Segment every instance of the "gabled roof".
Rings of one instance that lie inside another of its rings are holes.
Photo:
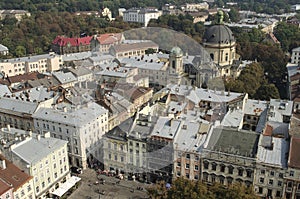
[[[79,38],[69,38],[61,36],[57,36],[53,41],[52,44],[54,44],[63,47],[61,46],[65,46],[69,44],[72,46],[79,46],[80,44],[83,45],[90,45],[90,42],[92,38],[92,36],[90,36]]]
[[[108,45],[106,44],[114,44],[120,42],[122,38],[122,34],[120,33],[105,33],[107,34],[102,34],[97,37],[97,39],[99,42],[99,43],[104,45],[104,44]]]
[[[0,45],[0,51],[8,51],[8,48],[5,46],[1,44]]]

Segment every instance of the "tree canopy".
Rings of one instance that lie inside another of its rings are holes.
[[[147,191],[150,197],[154,199],[180,199],[184,198],[195,199],[258,199],[257,195],[256,197],[252,187],[247,187],[241,184],[233,184],[228,187],[224,187],[223,185],[216,183],[211,186],[205,184],[200,181],[193,181],[182,178],[178,178],[172,182],[171,188],[166,188],[166,183],[162,181],[148,188]]]

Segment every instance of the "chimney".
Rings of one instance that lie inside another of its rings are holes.
[[[1,164],[0,165],[1,169],[4,169],[2,170],[6,169],[6,164],[5,160],[0,160]]]
[[[50,132],[49,131],[45,133],[44,134],[44,138],[50,138]]]
[[[10,126],[11,125],[7,124],[7,131],[10,131]]]

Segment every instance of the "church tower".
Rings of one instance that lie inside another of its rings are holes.
[[[183,54],[182,50],[178,47],[173,47],[171,50],[169,57],[169,59],[170,73],[172,74],[176,73],[179,74],[183,73]]]

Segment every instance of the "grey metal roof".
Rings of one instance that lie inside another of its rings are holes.
[[[287,168],[287,157],[286,155],[289,151],[289,141],[283,138],[279,138],[275,137],[261,135],[257,153],[257,161],[261,163],[268,164],[270,164],[274,166],[279,166],[283,168]],[[268,148],[264,147],[264,138],[268,138],[271,142],[271,148]]]
[[[0,83],[0,97],[4,96],[5,94],[9,94],[10,96],[11,92],[7,85],[1,85]]]
[[[256,100],[248,99],[245,104],[244,109],[244,113],[250,115],[257,115],[259,116],[267,107],[268,103],[265,101]]]
[[[86,59],[92,56],[92,53],[89,51],[85,52],[81,52],[77,53],[67,54],[62,55],[62,59],[64,62],[67,61],[73,61]]]
[[[235,40],[235,39],[232,32],[227,26],[218,24],[220,25],[215,25],[207,29],[204,35],[203,40],[205,43],[220,44],[229,44],[236,41]]]
[[[77,80],[75,76],[70,72],[64,73],[60,71],[56,72],[53,72],[53,76],[55,76],[59,82],[63,84],[67,83],[74,82]]]
[[[164,138],[172,139],[175,137],[177,133],[180,128],[181,121],[173,118],[167,117],[159,117],[156,124],[155,125],[151,134],[151,136],[163,137]]]
[[[184,123],[177,135],[175,139],[174,145],[176,150],[187,151],[195,151],[204,144],[205,140],[206,140],[207,134],[202,134],[201,130],[210,128],[208,123],[203,123],[194,121],[190,121],[186,120],[187,121],[183,121]]]
[[[230,92],[231,93],[221,91],[217,91],[206,89],[198,88],[196,89],[191,91],[189,95],[186,97],[190,100],[196,103],[197,103],[203,100],[203,101],[218,102],[218,103],[225,102],[230,102],[230,101],[235,99],[244,94],[240,93]]]
[[[221,123],[222,126],[233,127],[240,127],[241,123],[242,123],[244,114],[242,110],[239,109],[239,110],[228,111],[224,117]]]
[[[67,70],[74,74],[76,77],[84,76],[85,75],[92,74],[92,71],[85,67],[80,67],[80,66],[75,68],[71,67],[67,68]]]
[[[65,112],[63,110],[48,108],[40,108],[33,114],[33,118],[46,120],[49,121],[66,124],[78,127],[81,127],[99,116],[108,112],[106,109],[99,105],[93,102],[90,102],[85,106],[78,109],[70,109]]]
[[[4,97],[0,97],[0,109],[4,110],[11,111],[28,114],[33,114],[36,109],[37,109],[38,105],[38,103],[33,102],[29,102],[15,99]]]
[[[16,58],[8,59],[8,62],[12,63],[27,62],[36,62],[42,59],[46,59],[60,56],[61,55],[53,54],[44,54],[40,55],[37,55],[25,57]]]
[[[39,140],[35,138],[30,138],[20,143],[18,143],[16,147],[12,149],[12,152],[18,156],[23,160],[29,164],[33,164],[38,162],[46,157],[53,152],[67,144],[67,141],[50,137],[48,138],[42,138],[41,136],[40,140]]]
[[[241,156],[250,157],[254,157],[254,155],[256,155],[259,136],[259,134],[254,132],[241,130],[239,130],[235,129],[237,128],[215,127],[211,133],[207,147],[208,150],[217,151],[230,154]]]
[[[38,87],[37,87],[26,90],[20,91],[15,93],[14,92],[15,96],[14,98],[18,97],[19,99],[22,98],[25,100],[35,101],[39,102],[44,101],[50,99],[54,97],[54,91],[49,91],[46,87],[40,86]]]

